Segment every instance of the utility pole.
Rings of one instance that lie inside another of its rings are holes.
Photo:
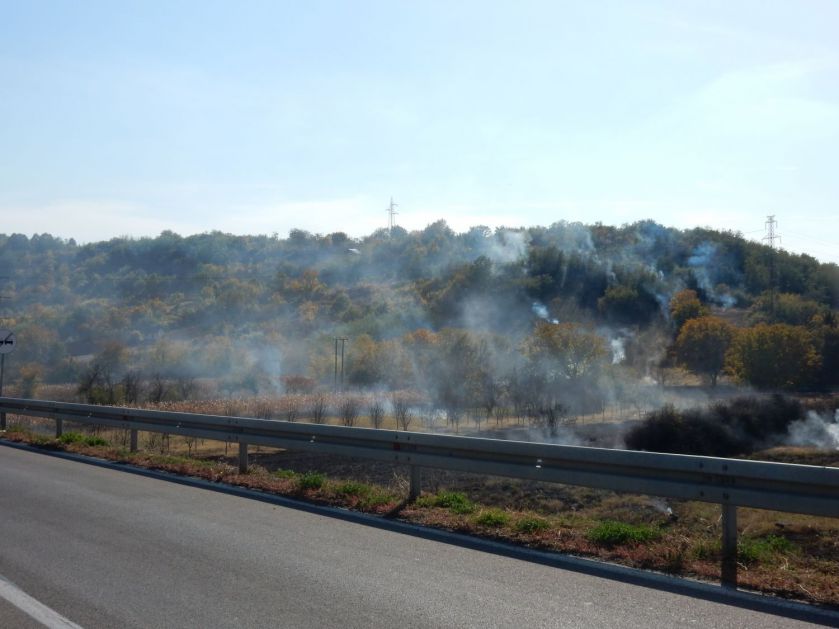
[[[769,215],[765,223],[766,229],[766,236],[762,239],[767,241],[770,249],[769,254],[770,288],[770,304],[773,321],[773,323],[776,315],[777,287],[775,243],[776,240],[780,242],[781,237],[775,230],[777,223],[775,219],[775,215]]]
[[[394,209],[399,206],[394,202],[391,196],[390,205],[386,210],[388,213],[388,230],[389,234],[392,233],[392,230],[395,225],[395,216],[399,213]]]
[[[340,383],[342,393],[344,390],[344,350],[345,342],[349,339],[345,338],[341,338],[341,379]]]
[[[340,357],[340,390],[343,391],[344,387],[344,363],[345,343],[349,339],[346,337],[335,337],[334,340],[335,344],[334,367],[334,389],[336,393],[339,392],[338,361],[339,356],[338,347],[339,340],[341,344]]]

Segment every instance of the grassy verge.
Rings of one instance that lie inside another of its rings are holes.
[[[59,439],[49,438],[12,426],[3,438],[45,448],[56,449],[283,495],[322,504],[354,509],[371,514],[396,516],[403,520],[545,550],[601,559],[634,567],[718,581],[721,549],[718,506],[694,502],[663,504],[661,500],[572,487],[562,503],[552,499],[540,504],[528,497],[526,506],[510,506],[509,495],[515,487],[487,485],[492,491],[458,491],[445,488],[423,494],[414,504],[403,504],[405,489],[341,478],[319,471],[298,471],[254,465],[244,475],[225,457],[202,458],[130,451],[111,445],[101,436],[67,432]],[[741,530],[738,552],[741,586],[765,593],[839,607],[839,520],[742,509],[738,510]]]

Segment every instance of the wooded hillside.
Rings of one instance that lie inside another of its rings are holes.
[[[335,337],[346,337],[345,385],[360,388],[416,389],[446,408],[524,404],[584,411],[618,395],[628,382],[659,378],[661,366],[680,365],[715,384],[719,376],[769,389],[825,389],[837,384],[839,345],[836,310],[839,305],[839,268],[807,256],[772,250],[733,233],[699,229],[680,231],[646,221],[620,227],[559,222],[547,227],[491,230],[480,226],[458,235],[441,220],[421,231],[381,230],[358,240],[339,232],[321,236],[294,229],[288,236],[235,236],[216,232],[186,237],[166,231],[156,238],[121,238],[83,245],[49,236],[0,235],[0,310],[4,327],[16,332],[19,347],[8,363],[8,375],[25,393],[41,382],[74,382],[90,400],[111,401],[131,396],[132,383],[214,377],[222,390],[273,391],[333,385]]]

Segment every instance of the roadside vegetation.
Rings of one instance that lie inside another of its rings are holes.
[[[721,550],[718,506],[695,502],[681,502],[595,490],[426,470],[424,485],[430,488],[413,503],[406,503],[407,481],[404,469],[371,464],[343,464],[330,457],[297,457],[292,453],[265,448],[251,454],[252,465],[247,473],[239,474],[233,456],[224,456],[224,445],[212,442],[188,445],[182,437],[165,440],[140,440],[146,449],[131,454],[124,445],[124,431],[100,431],[99,435],[73,429],[57,440],[13,423],[2,438],[43,448],[63,450],[129,464],[269,492],[320,504],[349,508],[372,514],[544,550],[598,559],[678,575],[718,581]],[[839,565],[839,520],[740,508],[738,557],[740,586],[771,594],[839,607],[839,583],[835,578]],[[839,466],[839,452],[782,448],[760,453],[762,459]]]

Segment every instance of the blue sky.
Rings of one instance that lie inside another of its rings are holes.
[[[839,262],[839,37],[839,3],[830,0],[710,2],[363,2],[10,2],[0,0],[0,232],[47,232],[87,242],[119,235],[154,235],[167,228],[186,234],[218,229],[235,233],[285,233],[295,227],[323,233],[341,230],[357,236],[387,224],[385,208],[392,194],[400,205],[397,223],[415,229],[442,217],[454,227],[547,224],[562,220],[618,224],[649,218],[674,227],[709,226],[761,238],[766,214],[776,214],[784,248]]]

